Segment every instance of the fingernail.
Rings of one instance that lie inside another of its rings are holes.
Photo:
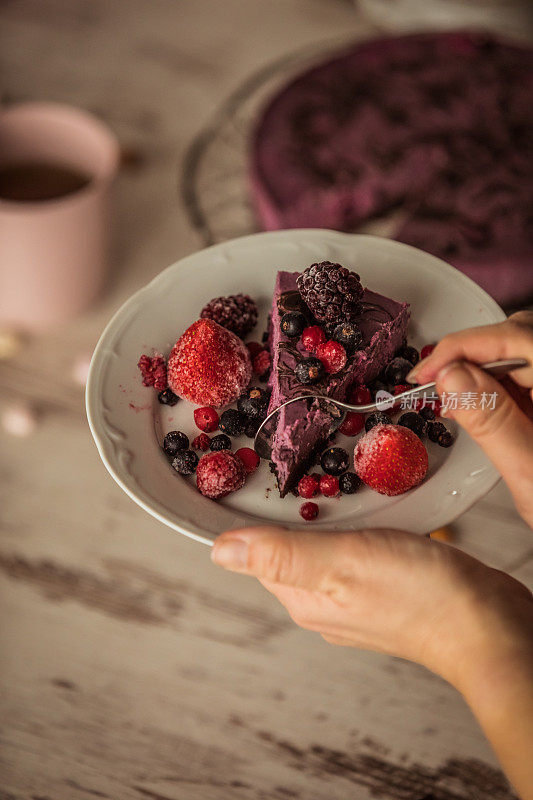
[[[421,360],[420,360],[406,376],[406,382],[413,382],[413,380],[419,372],[424,364],[430,358],[428,356]]]
[[[211,552],[211,560],[218,565],[231,570],[243,569],[247,563],[248,543],[240,539],[231,539],[214,545]]]

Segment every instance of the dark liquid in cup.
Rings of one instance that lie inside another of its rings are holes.
[[[87,186],[91,180],[90,176],[71,167],[51,163],[27,162],[18,164],[0,165],[0,198],[8,201],[35,202],[57,199],[74,193]]]

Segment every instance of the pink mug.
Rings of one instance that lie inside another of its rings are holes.
[[[12,106],[0,111],[0,169],[9,170],[23,164],[56,165],[86,178],[75,191],[51,199],[29,200],[0,197],[0,324],[31,330],[43,330],[72,316],[86,308],[100,291],[104,280],[108,257],[110,188],[118,168],[119,150],[116,139],[103,123],[84,111],[64,105],[48,103],[27,103]]]

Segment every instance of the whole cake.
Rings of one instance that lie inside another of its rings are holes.
[[[505,305],[533,296],[533,103],[533,51],[483,34],[463,33],[438,33],[395,37],[359,44],[341,55],[304,73],[274,98],[258,121],[252,147],[251,190],[258,216],[265,229],[316,227],[350,230],[368,220],[402,206],[408,213],[395,238],[437,255],[462,270]]]

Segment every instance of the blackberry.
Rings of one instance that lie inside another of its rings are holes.
[[[282,333],[290,337],[300,337],[307,324],[307,318],[300,312],[295,311],[286,313],[281,317],[280,326]]]
[[[377,411],[370,414],[367,418],[365,422],[365,431],[368,432],[374,427],[379,424],[391,424],[392,422],[391,418],[383,412]]]
[[[173,406],[177,404],[180,398],[172,392],[173,391],[168,388],[158,393],[158,399],[159,403],[170,406]]]
[[[440,433],[437,439],[438,445],[446,448],[451,446],[454,442],[454,438],[452,434],[447,430]]]
[[[199,460],[197,455],[194,451],[186,449],[178,452],[172,462],[172,466],[176,471],[182,475],[192,475],[195,471]]]
[[[242,338],[253,329],[257,321],[258,313],[256,304],[249,295],[240,294],[223,297],[218,297],[211,300],[202,310],[200,316],[204,318],[212,319],[223,327],[231,331]]]
[[[229,437],[225,434],[219,434],[211,438],[210,443],[210,451],[218,451],[222,450],[231,449],[231,441]]]
[[[330,322],[335,320],[352,322],[359,316],[362,310],[361,298],[364,291],[358,273],[352,272],[339,264],[326,261],[313,264],[297,277],[297,285],[303,299],[319,321]]]
[[[228,409],[222,413],[219,423],[219,427],[223,432],[232,436],[238,436],[243,433],[246,419],[244,415],[239,410],[233,409]]]
[[[185,434],[180,431],[171,431],[165,435],[163,443],[163,451],[170,457],[174,457],[180,451],[189,449],[189,439]]]
[[[325,375],[324,366],[320,360],[312,356],[310,357],[304,358],[295,366],[295,374],[298,380],[303,384],[313,384],[320,380]]]
[[[359,328],[351,322],[346,321],[341,323],[335,327],[332,338],[339,343],[342,344],[348,354],[352,354],[362,342],[363,337]]]
[[[431,422],[427,424],[427,435],[429,439],[433,442],[438,442],[439,436],[447,432],[447,430],[443,423],[439,422]]]
[[[327,475],[339,476],[348,469],[349,463],[349,458],[347,453],[344,449],[337,447],[326,449],[322,454],[320,462],[323,470]]]
[[[400,357],[410,362],[412,366],[416,365],[420,358],[418,351],[413,347],[408,345],[404,345],[396,352],[396,356]]]
[[[258,429],[261,423],[261,419],[256,419],[248,418],[245,424],[244,432],[245,436],[249,438],[254,439]]]
[[[406,375],[412,370],[412,364],[407,359],[400,357],[395,357],[389,364],[385,370],[384,375],[385,379],[389,385],[395,386],[396,385],[405,383]]]
[[[356,492],[362,483],[361,479],[354,473],[350,472],[347,472],[340,476],[339,481],[339,486],[342,494],[352,494]]]
[[[247,417],[251,419],[262,419],[266,414],[269,402],[270,396],[269,392],[259,387],[250,387],[247,391],[238,398],[237,403],[238,410]]]
[[[433,409],[429,406],[424,406],[418,412],[423,419],[427,421],[431,421],[435,420],[436,415]]]
[[[406,427],[413,431],[417,436],[422,437],[426,424],[425,420],[416,412],[412,411],[403,414],[398,420],[398,424]]]

